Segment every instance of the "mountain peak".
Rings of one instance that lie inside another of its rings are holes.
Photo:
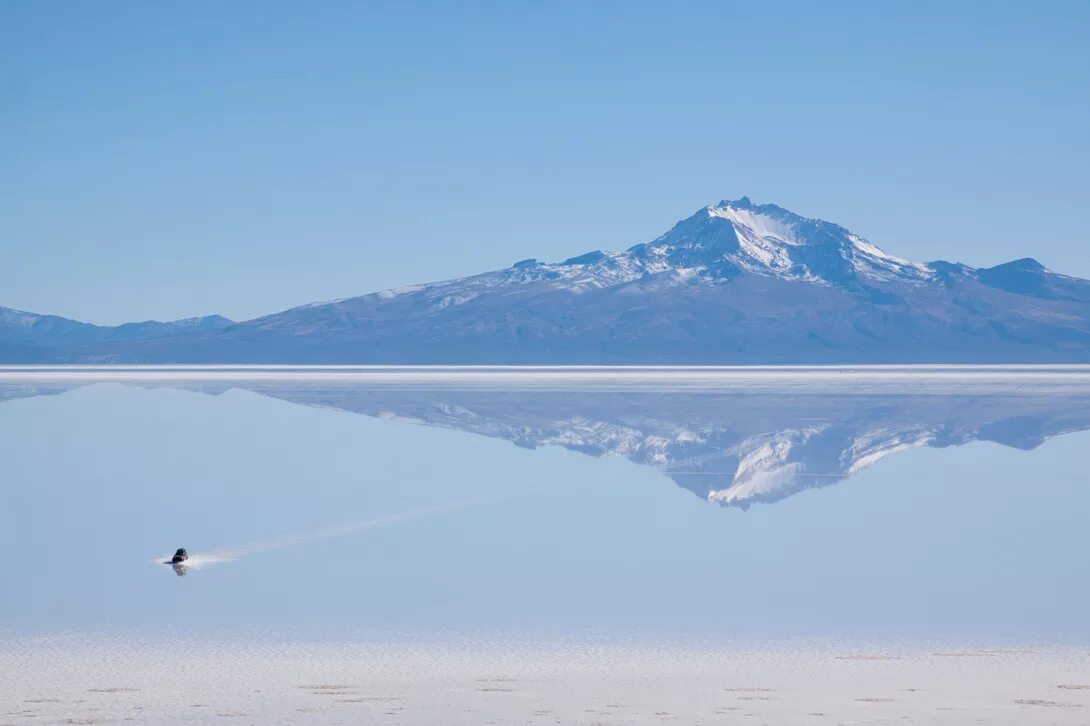
[[[711,214],[722,213],[726,210],[733,210],[739,212],[749,212],[756,215],[786,219],[796,222],[814,222],[832,226],[839,226],[830,222],[806,218],[778,205],[771,203],[758,204],[754,202],[747,195],[735,200],[725,199],[704,208]]]
[[[991,270],[995,270],[1003,268],[1010,269],[1014,269],[1037,273],[1046,272],[1047,268],[1034,258],[1027,257],[1014,260],[989,268]]]
[[[866,240],[831,222],[803,217],[774,204],[755,204],[746,196],[736,200],[724,200],[706,207],[675,225],[671,230],[649,243],[632,247],[629,252],[642,261],[650,272],[698,268],[709,273],[730,276],[730,271],[743,270],[761,275],[829,284],[844,284],[860,278],[918,281],[932,277],[932,272],[925,266],[887,254]]]
[[[749,209],[754,206],[751,200],[748,196],[743,196],[736,200],[723,199],[714,205],[710,205],[708,209],[713,208],[732,207],[740,209]]]

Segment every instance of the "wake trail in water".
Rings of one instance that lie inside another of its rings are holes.
[[[486,498],[470,499],[368,520],[329,526],[307,531],[287,534],[259,541],[202,553],[191,554],[185,564],[186,569],[198,568],[210,565],[239,560],[250,555],[288,548],[307,543],[339,537],[367,530],[372,528],[425,517],[436,514],[463,509],[473,506],[502,500],[523,492],[517,492]],[[170,565],[170,556],[157,558],[156,562]]]

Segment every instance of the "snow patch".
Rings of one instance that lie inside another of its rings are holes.
[[[428,287],[425,285],[412,285],[395,288],[392,288],[380,291],[375,295],[382,301],[386,301],[404,295],[421,291]]]

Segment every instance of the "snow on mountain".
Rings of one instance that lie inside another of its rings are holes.
[[[775,205],[755,205],[746,197],[707,206],[651,242],[636,245],[621,253],[598,250],[553,264],[529,258],[504,269],[446,281],[384,290],[362,297],[387,302],[409,295],[421,296],[440,309],[465,304],[492,290],[535,284],[576,294],[590,290],[615,287],[656,276],[653,286],[664,287],[680,284],[716,284],[731,279],[739,270],[782,279],[841,285],[857,277],[883,281],[900,280],[916,282],[934,279],[934,272],[927,265],[911,262],[886,253],[864,239],[835,224],[801,217]],[[348,298],[327,303],[333,305],[349,303],[360,298]],[[315,307],[313,303],[294,310]]]
[[[927,266],[890,255],[864,239],[833,223],[802,217],[775,205],[755,205],[746,197],[734,201],[726,200],[707,206],[651,242],[635,245],[625,252],[595,251],[554,264],[525,259],[508,269],[438,284],[442,287],[472,285],[488,287],[546,281],[558,288],[576,291],[620,285],[651,275],[673,272],[679,281],[695,280],[712,283],[729,278],[739,269],[764,276],[841,285],[857,276],[880,281],[898,280],[920,282],[934,279],[935,272]],[[412,291],[433,287],[421,286]]]
[[[629,252],[642,262],[647,271],[656,272],[679,268],[691,268],[721,275],[733,266],[760,275],[831,284],[843,284],[858,276],[879,280],[922,281],[932,279],[934,273],[927,266],[890,255],[838,225],[820,220],[804,218],[775,205],[754,205],[747,197],[734,201],[726,200],[704,208],[652,242],[632,247]]]

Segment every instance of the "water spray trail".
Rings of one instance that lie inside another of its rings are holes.
[[[475,502],[456,502],[450,504],[363,521],[339,525],[334,525],[304,532],[283,535],[269,539],[213,551],[201,555],[218,561],[231,560],[258,553],[282,549],[309,542],[337,537],[361,531],[385,524],[389,524],[465,507]]]
[[[236,560],[254,554],[283,549],[310,542],[338,537],[366,530],[379,526],[428,516],[434,514],[466,508],[473,505],[497,501],[525,492],[519,491],[494,497],[465,500],[378,518],[283,535],[268,539],[227,548],[191,555],[185,564],[187,568],[198,568],[203,566]],[[156,562],[163,562],[163,558],[159,558]],[[169,564],[169,556],[165,562]]]

